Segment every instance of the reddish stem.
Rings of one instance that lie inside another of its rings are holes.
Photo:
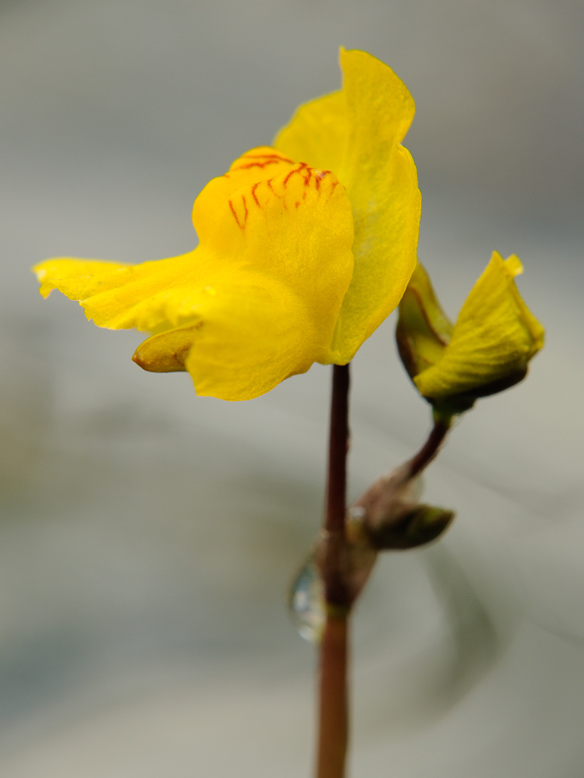
[[[325,530],[331,532],[340,530],[344,532],[346,505],[346,462],[349,439],[348,414],[349,372],[349,365],[340,366],[333,365],[333,375],[329,443],[329,454],[326,509],[324,525]]]
[[[447,434],[451,427],[452,421],[450,418],[435,418],[433,427],[428,438],[422,448],[405,465],[409,468],[408,475],[409,478],[413,478],[426,468],[429,463],[435,458]]]
[[[316,774],[318,778],[344,778],[348,742],[348,613],[338,617],[328,614],[321,645],[320,684],[319,736]]]
[[[324,523],[324,538],[320,563],[324,586],[326,607],[326,621],[321,645],[319,691],[319,736],[316,774],[317,778],[344,778],[348,738],[348,621],[350,608],[349,591],[345,570],[346,548],[345,526],[346,518],[346,462],[349,440],[348,415],[349,366],[335,366],[333,368],[333,380],[330,427],[327,493]]]

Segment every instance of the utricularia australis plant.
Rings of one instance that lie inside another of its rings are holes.
[[[418,502],[415,480],[437,454],[455,418],[471,409],[476,400],[509,387],[525,378],[529,362],[543,345],[544,332],[519,295],[514,278],[523,270],[519,257],[494,254],[452,323],[443,311],[428,276],[416,255],[421,206],[415,163],[402,142],[414,116],[414,103],[407,89],[390,68],[366,52],[341,50],[342,89],[301,106],[269,147],[252,148],[234,161],[226,173],[210,181],[194,201],[193,223],[199,239],[196,249],[182,256],[134,265],[69,258],[50,259],[35,267],[44,297],[55,288],[81,305],[97,326],[113,329],[134,328],[150,334],[136,349],[132,360],[149,372],[187,371],[198,394],[235,401],[255,399],[290,376],[306,372],[314,362],[333,366],[329,456],[324,519],[317,543],[292,589],[291,603],[300,631],[319,647],[319,697],[316,778],[343,778],[348,746],[349,618],[380,552],[415,548],[438,539],[453,520],[454,512]],[[399,353],[417,391],[428,401],[434,422],[428,440],[414,457],[376,481],[349,507],[346,501],[346,458],[348,446],[349,363],[361,345],[396,307],[400,309],[396,333]]]

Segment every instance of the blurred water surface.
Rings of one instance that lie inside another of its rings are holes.
[[[431,549],[383,558],[355,618],[354,776],[580,778],[584,766],[580,727],[584,710],[582,409],[582,223],[584,180],[584,12],[581,3],[510,0],[489,3],[363,0],[220,0],[216,2],[132,0],[6,0],[0,4],[2,283],[0,287],[0,773],[7,778],[157,778],[308,775],[311,763],[314,651],[293,633],[284,611],[286,588],[316,533],[322,507],[329,371],[318,366],[253,402],[233,404],[195,396],[187,375],[148,375],[130,362],[137,333],[100,331],[85,322],[82,311],[64,299],[41,300],[28,267],[49,255],[69,255],[135,262],[187,252],[195,243],[189,212],[196,193],[244,150],[269,141],[298,103],[338,87],[337,46],[364,48],[390,64],[410,87],[419,111],[406,143],[417,161],[424,202],[419,250],[453,316],[493,250],[521,255],[527,270],[519,286],[549,335],[526,383],[480,404],[460,425],[425,480],[428,500],[457,509],[458,519],[444,541]],[[414,451],[428,430],[428,413],[396,361],[391,319],[361,348],[353,369],[351,495]]]

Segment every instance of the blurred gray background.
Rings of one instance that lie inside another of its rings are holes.
[[[140,335],[94,329],[77,306],[55,295],[43,302],[28,268],[48,256],[67,255],[135,262],[183,253],[195,245],[190,213],[196,193],[246,149],[269,142],[299,103],[339,87],[338,46],[364,48],[394,67],[416,99],[417,116],[406,142],[417,162],[423,198],[420,253],[453,317],[493,250],[519,254],[527,268],[519,289],[547,329],[547,343],[525,384],[479,404],[460,424],[426,478],[426,499],[458,510],[458,519],[444,541],[427,550],[384,557],[355,617],[352,775],[404,778],[580,778],[584,773],[584,544],[582,464],[582,270],[584,170],[584,4],[576,0],[495,0],[489,3],[418,0],[1,0],[0,5],[1,260],[0,353],[0,774],[5,778],[231,778],[289,778],[311,774],[314,651],[293,633],[284,609],[286,590],[318,527],[323,503],[329,370],[318,365],[253,402],[233,404],[195,396],[187,375],[147,375],[129,361]],[[429,414],[395,358],[392,318],[363,347],[354,362],[350,492],[355,498],[373,478],[413,453],[429,429]]]

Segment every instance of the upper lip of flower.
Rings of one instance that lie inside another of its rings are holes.
[[[345,187],[352,206],[355,226],[354,256],[355,266],[353,278],[342,305],[331,347],[331,361],[342,365],[351,359],[359,347],[399,303],[415,266],[421,203],[416,170],[411,156],[401,143],[413,119],[415,107],[408,90],[391,69],[365,52],[341,50],[341,64],[344,74],[343,90],[300,106],[290,123],[276,137],[274,146],[293,158],[304,160],[313,167],[333,170]]]

